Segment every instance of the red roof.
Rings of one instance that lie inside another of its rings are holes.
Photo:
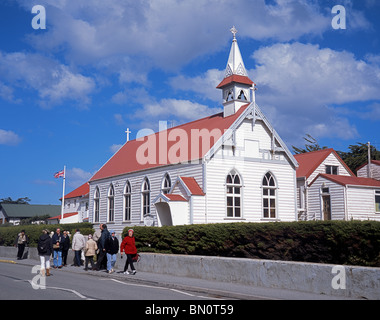
[[[73,212],[71,213],[65,213],[63,217],[63,218],[67,218],[78,214],[78,212]],[[49,220],[57,219],[61,219],[61,215],[57,215],[59,216],[55,216],[48,219]]]
[[[200,195],[204,196],[205,194],[197,182],[194,177],[180,177],[180,178],[184,183],[192,195]]]
[[[251,85],[255,83],[246,76],[236,75],[234,74],[222,80],[222,82],[215,88],[222,88],[227,85],[234,82],[237,83],[241,83]]]
[[[83,197],[89,194],[89,185],[87,182],[85,183],[79,187],[72,191],[66,195],[65,194],[65,199],[75,198],[79,197]]]
[[[169,200],[174,201],[187,201],[183,196],[175,194],[165,194],[165,198],[166,196]]]
[[[337,175],[323,174],[319,174],[313,181],[310,185],[314,183],[317,179],[318,177],[322,177],[339,184],[345,186],[349,185],[358,186],[362,186],[379,187],[380,189],[380,181],[370,178],[365,178],[353,176],[343,176]]]
[[[215,138],[210,138],[210,149],[225,132],[238,118],[249,105],[249,104],[241,107],[238,112],[225,118],[222,113],[217,114],[207,117],[147,136],[142,139],[129,141],[122,146],[114,156],[109,159],[103,166],[89,181],[93,181],[106,178],[139,171],[177,163],[187,162],[200,159],[210,150],[202,147],[203,141],[195,138],[200,130],[207,130],[211,133],[215,129],[214,133],[221,133]],[[137,154],[145,150],[143,156],[148,158],[152,153],[152,159],[143,163],[137,159]],[[170,162],[173,157],[173,151],[176,151],[174,156],[178,157],[175,162]],[[185,145],[178,146],[181,138],[185,141]],[[167,144],[166,148],[162,143]],[[149,143],[150,148],[146,149]],[[152,141],[151,145],[148,141]]]
[[[380,160],[371,160],[371,164],[374,164],[380,166]],[[356,171],[356,172],[365,166],[368,165],[368,162],[365,163],[357,168]]]
[[[310,152],[293,155],[299,164],[296,174],[297,178],[304,177],[308,178],[318,167],[332,152],[336,157],[351,175],[355,176],[349,168],[339,156],[334,149],[331,148]]]

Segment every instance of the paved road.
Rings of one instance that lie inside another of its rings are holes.
[[[45,285],[46,289],[37,288],[44,284],[41,280],[38,272],[37,274],[38,266],[34,270],[32,266],[19,264],[5,263],[0,262],[0,300],[12,299],[23,300],[59,299],[86,300],[90,299],[113,300],[123,299],[124,300],[187,300],[214,299],[215,297],[152,285],[130,282],[127,276],[116,279],[109,277],[101,277],[91,274],[71,272],[67,270],[52,270],[52,276],[43,278],[42,279],[46,279]]]

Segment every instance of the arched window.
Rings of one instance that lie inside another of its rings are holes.
[[[112,184],[111,185],[108,192],[108,222],[113,222],[114,220],[114,195],[115,197],[114,188]]]
[[[226,185],[227,217],[235,217],[239,218],[242,217],[241,204],[241,192],[242,186],[241,179],[238,173],[233,169],[227,176],[226,181]]]
[[[99,222],[99,208],[100,194],[99,189],[97,186],[94,193],[94,221],[95,223]]]
[[[263,217],[266,218],[276,218],[277,214],[276,201],[276,191],[277,189],[276,182],[273,175],[269,172],[265,174],[265,175],[262,182],[263,194]]]
[[[163,194],[168,194],[171,188],[171,181],[170,177],[168,173],[166,173],[163,179],[162,184],[162,189],[161,189]]]
[[[142,210],[143,216],[150,214],[150,184],[148,178],[145,178],[143,182],[142,189]]]
[[[225,101],[227,102],[234,99],[233,95],[233,91],[231,88],[227,93],[226,91],[226,96]]]
[[[129,181],[127,181],[127,182],[124,189],[124,221],[130,221],[131,219],[131,186]]]
[[[245,95],[243,90],[241,90],[239,95],[238,98],[239,100],[243,100],[247,101],[247,99]]]

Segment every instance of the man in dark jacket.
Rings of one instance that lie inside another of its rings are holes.
[[[107,225],[105,224],[101,224],[100,227],[101,231],[101,235],[99,239],[97,244],[98,246],[99,253],[97,257],[97,261],[96,265],[95,270],[99,271],[102,267],[102,263],[107,259],[105,247],[105,243],[106,241],[110,236],[110,234],[107,228]]]
[[[62,252],[62,256],[63,266],[66,266],[67,264],[67,258],[69,249],[71,244],[70,242],[70,238],[68,234],[68,231],[64,230],[66,231],[63,231],[63,241]]]
[[[105,242],[105,250],[107,254],[107,272],[110,273],[114,272],[114,266],[116,262],[117,252],[118,254],[119,248],[119,242],[115,235],[115,231],[111,230],[111,235]]]
[[[53,258],[54,268],[62,268],[62,251],[64,240],[63,236],[61,232],[60,228],[57,228],[52,238],[53,248]]]

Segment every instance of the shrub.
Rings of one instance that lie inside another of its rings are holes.
[[[344,264],[380,267],[380,222],[370,221],[313,221],[303,222],[245,223],[211,224],[167,227],[134,227],[137,248],[141,252],[149,252],[217,256],[253,258],[275,260],[297,261],[321,263]],[[124,237],[129,227],[123,230]]]
[[[80,229],[81,233],[84,235],[95,233],[91,223],[73,223],[71,224],[43,225],[31,225],[9,226],[0,228],[0,245],[5,246],[12,246],[18,234],[21,230],[25,230],[25,232],[29,238],[29,246],[36,247],[39,238],[41,234],[43,229],[47,229],[50,231],[54,231],[58,228],[62,230],[68,230],[72,234],[74,234],[76,229]]]

